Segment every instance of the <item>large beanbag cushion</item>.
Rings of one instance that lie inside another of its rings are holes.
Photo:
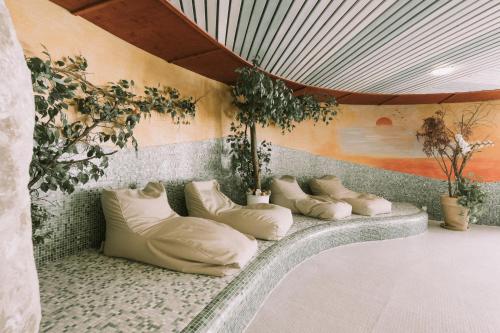
[[[186,185],[185,190],[186,202],[189,215],[199,217],[206,218],[226,224],[243,233],[248,234],[260,239],[269,240],[278,240],[285,236],[293,222],[292,216],[290,210],[279,206],[265,203],[255,204],[245,206],[237,205],[221,192],[218,182],[214,180],[202,181],[192,182]]]
[[[142,190],[132,189],[104,190],[101,197],[102,205],[106,221],[106,237],[104,245],[104,255],[126,258],[182,272],[221,276],[234,274],[248,262],[257,250],[257,242],[253,237],[245,235],[223,224],[205,219],[193,217],[182,217],[170,208],[163,185],[159,183],[150,183]]]
[[[289,208],[294,213],[299,213],[308,216],[321,219],[332,220],[341,219],[351,215],[351,206],[343,201],[333,199],[327,196],[312,196],[307,194],[301,189],[294,176],[282,176],[282,177],[273,179],[271,186],[271,202],[278,205]]]
[[[387,213],[391,213],[392,206],[391,202],[385,199],[372,194],[355,192],[344,187],[340,179],[334,176],[329,175],[318,179],[312,179],[310,182],[311,191],[315,194],[320,195],[328,195],[334,199],[348,202],[352,207],[352,211],[356,214],[370,216]]]

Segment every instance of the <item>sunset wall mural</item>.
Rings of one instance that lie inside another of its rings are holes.
[[[481,140],[488,139],[500,144],[500,101],[492,101],[485,103],[470,103],[387,106],[341,105],[340,113],[333,123],[327,126],[320,124],[315,125],[311,122],[299,125],[294,132],[284,136],[278,131],[269,128],[261,132],[261,139],[267,139],[278,145],[307,151],[319,155],[385,169],[439,179],[445,179],[435,160],[426,157],[421,148],[421,144],[416,140],[416,132],[424,119],[440,109],[446,110],[450,123],[462,110],[471,110],[480,106],[489,112],[487,124],[478,130],[473,140]],[[467,169],[467,173],[473,173],[475,178],[482,181],[491,182],[500,181],[500,146],[496,145],[474,156]],[[228,127],[230,118],[226,118],[224,128]]]
[[[417,141],[415,133],[422,123],[423,119],[440,109],[446,110],[449,124],[454,123],[454,118],[462,112],[480,107],[489,114],[488,120],[483,127],[478,129],[472,141],[488,139],[499,143],[500,137],[497,126],[500,122],[500,103],[487,103],[480,105],[472,103],[469,104],[456,104],[434,105],[386,107],[373,107],[369,110],[349,109],[342,114],[357,113],[357,121],[355,126],[345,126],[344,121],[339,119],[337,137],[340,143],[338,158],[375,166],[391,170],[420,175],[435,178],[444,179],[441,171],[434,160],[426,157],[422,150],[421,144]],[[483,152],[476,155],[469,165],[467,172],[482,181],[500,181],[500,171],[495,167],[500,161],[500,147],[496,147],[486,148]]]

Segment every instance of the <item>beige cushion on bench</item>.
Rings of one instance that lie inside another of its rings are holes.
[[[271,186],[271,202],[278,205],[289,208],[294,213],[300,213],[304,215],[316,218],[331,220],[341,219],[351,215],[351,206],[343,201],[335,200],[327,196],[312,196],[307,194],[301,189],[294,176],[282,176],[282,177],[273,179]]]
[[[293,222],[292,216],[290,210],[276,205],[262,203],[242,206],[236,204],[220,191],[220,186],[216,180],[202,181],[192,182],[186,185],[185,190],[186,202],[189,215],[211,219],[228,225],[239,231],[264,240],[278,240],[285,236]]]
[[[334,199],[346,201],[352,206],[352,210],[355,214],[371,216],[380,214],[389,213],[391,212],[392,206],[391,202],[385,199],[372,194],[355,192],[344,187],[340,179],[332,175],[328,175],[318,179],[312,179],[310,182],[311,191],[315,194],[320,195],[328,195]]]
[[[159,183],[150,183],[142,190],[130,189],[104,190],[101,197],[102,205],[106,221],[106,239],[104,247],[104,255],[126,258],[182,272],[221,276],[234,274],[248,262],[257,250],[257,242],[253,237],[245,235],[223,224],[205,219],[192,217],[182,217],[170,208],[163,185]]]

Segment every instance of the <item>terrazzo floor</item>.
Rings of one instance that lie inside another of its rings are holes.
[[[385,333],[500,333],[500,227],[473,225],[468,232],[451,231],[440,228],[438,222],[431,221],[427,233],[406,238],[353,244],[327,250],[303,262],[290,272],[270,294],[244,333],[275,333],[279,332],[296,333],[312,332]]]
[[[87,250],[81,253],[39,267],[39,273],[42,310],[41,332],[171,332],[179,332],[236,276],[217,277],[180,273],[123,259],[106,257],[93,250]],[[316,225],[330,222],[295,215],[294,223],[288,234]],[[384,216],[402,216],[418,213],[419,209],[409,204],[394,203],[393,212]],[[258,255],[275,242],[269,241],[259,241]],[[368,219],[354,215],[349,218],[335,223],[341,224],[356,223],[356,219]]]

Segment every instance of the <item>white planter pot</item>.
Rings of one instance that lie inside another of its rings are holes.
[[[247,194],[247,205],[262,203],[269,203],[269,200],[270,196],[268,195],[259,195]]]

